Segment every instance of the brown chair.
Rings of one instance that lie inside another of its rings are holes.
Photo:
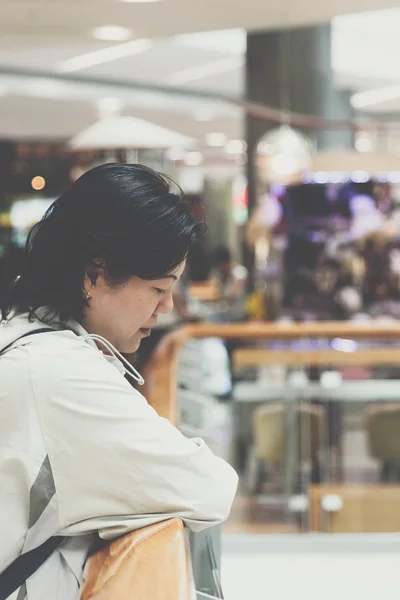
[[[366,412],[366,416],[365,420],[366,426],[367,439],[370,455],[375,458],[380,462],[381,468],[380,478],[382,482],[400,482],[400,404],[386,404],[370,407]]]
[[[260,492],[263,482],[263,477],[268,467],[282,465],[285,460],[285,406],[281,404],[265,404],[254,410],[252,421],[253,443],[253,459],[256,463],[253,467],[253,473],[250,486],[255,493]],[[324,407],[299,404],[296,408],[296,436],[297,440],[296,461],[309,461],[315,471],[318,471],[318,454],[321,447],[323,436]]]
[[[174,518],[139,529],[114,541],[91,556],[88,561],[82,587],[81,600],[191,600],[195,598],[195,593],[189,551],[182,521],[178,518]]]

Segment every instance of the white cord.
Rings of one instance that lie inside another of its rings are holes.
[[[89,339],[99,342],[116,358],[125,364],[126,368],[127,374],[133,379],[140,385],[144,385],[145,381],[138,371],[128,362],[110,342],[101,336],[94,334],[89,334],[82,337],[86,341]]]

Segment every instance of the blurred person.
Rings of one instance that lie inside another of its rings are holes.
[[[398,242],[386,242],[383,237],[380,245],[377,240],[368,240],[369,245],[366,245],[366,250],[369,250],[368,263],[368,269],[365,290],[368,302],[367,306],[369,315],[373,318],[387,318],[400,319],[400,250]]]
[[[364,280],[363,289],[364,302],[367,308],[375,304],[389,299],[391,286],[389,279],[390,268],[389,267],[389,248],[386,237],[382,232],[378,232],[366,236],[361,242],[361,254],[365,262],[366,271]]]
[[[374,200],[371,196],[364,194],[359,194],[352,197],[350,205],[351,207],[352,219],[350,229],[350,235],[352,240],[357,240],[365,236],[382,230],[385,222],[384,216],[378,209]]]
[[[245,306],[246,284],[248,275],[246,268],[244,266],[234,263],[230,250],[224,246],[217,247],[212,255],[212,266],[213,264],[212,278],[216,283],[219,289],[219,319],[226,321],[240,321],[246,318]]]
[[[183,273],[188,251],[205,226],[191,215],[191,206],[172,190],[170,180],[141,165],[106,164],[85,173],[53,204],[28,236],[22,270],[1,302],[0,345],[0,590],[4,590],[8,567],[42,554],[42,565],[22,585],[17,597],[29,600],[76,600],[85,561],[97,535],[106,540],[173,516],[179,517],[195,532],[227,519],[236,489],[238,476],[227,463],[213,455],[203,441],[187,439],[168,421],[159,417],[137,390],[130,386],[123,375],[143,384],[141,376],[120,354],[135,352],[157,323],[159,317],[173,310],[173,290]]]
[[[394,200],[392,192],[392,188],[390,184],[386,182],[376,182],[374,186],[373,192],[377,207],[382,214],[390,218],[394,210],[395,206]]]

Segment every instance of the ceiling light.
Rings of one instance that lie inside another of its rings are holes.
[[[245,152],[247,148],[247,144],[243,140],[233,139],[227,142],[225,146],[225,149],[228,154],[240,154]]]
[[[346,182],[347,178],[346,174],[344,174],[338,171],[332,171],[330,174],[330,181],[333,183],[342,183]]]
[[[215,117],[216,115],[215,110],[207,108],[201,108],[197,110],[196,110],[194,114],[195,121],[196,120],[200,122],[207,122],[212,121]]]
[[[355,171],[351,173],[351,181],[355,182],[356,183],[366,183],[371,179],[370,174],[366,171]]]
[[[38,191],[44,189],[46,183],[45,179],[41,176],[34,176],[31,182],[31,186],[33,189]]]
[[[136,54],[143,53],[150,49],[153,45],[153,42],[147,39],[139,39],[100,50],[91,52],[68,59],[58,64],[56,69],[60,72],[73,72],[115,60],[127,57]]]
[[[191,151],[193,152],[188,152],[185,159],[185,163],[189,166],[197,166],[201,165],[203,161],[203,157],[201,153],[199,152]]]
[[[132,30],[124,27],[113,25],[98,27],[92,30],[91,34],[93,38],[100,40],[109,41],[124,41],[128,40],[133,37],[134,33]]]
[[[120,0],[120,2],[125,3],[152,3],[159,2],[162,0]]]
[[[301,175],[306,170],[309,165],[312,151],[313,150],[311,141],[302,133],[287,125],[283,125],[267,132],[261,139],[257,147],[257,153],[259,157],[259,165],[261,177],[269,182],[287,183]]]
[[[224,146],[226,139],[226,135],[222,133],[211,133],[206,136],[206,142],[208,146],[213,147],[219,147]]]
[[[186,153],[184,149],[179,147],[177,148],[173,147],[169,149],[168,149],[166,153],[166,156],[171,162],[184,160]]]
[[[323,184],[327,183],[329,180],[329,172],[319,171],[314,174],[314,180],[316,183]]]
[[[277,154],[271,158],[270,166],[274,173],[279,180],[280,177],[284,178],[295,174],[299,170],[298,162],[296,158],[292,156],[284,154]]]
[[[389,173],[388,177],[388,181],[392,183],[400,183],[400,172],[397,172],[393,171]]]
[[[101,117],[106,117],[116,115],[120,112],[123,106],[123,102],[119,98],[113,97],[104,97],[96,100],[97,107]]]
[[[371,152],[373,149],[373,145],[371,139],[363,133],[360,133],[355,135],[355,149],[359,152]]]
[[[271,145],[274,154],[284,154],[300,156],[308,156],[310,152],[310,140],[305,135],[298,131],[287,125],[284,125],[278,128],[272,129],[265,134],[260,141],[259,147],[260,145],[264,151]],[[258,152],[260,149],[258,146],[257,148]]]

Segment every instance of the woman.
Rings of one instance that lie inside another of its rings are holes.
[[[142,384],[142,378],[120,354],[136,352],[142,339],[150,334],[160,316],[172,310],[172,293],[184,270],[187,253],[203,227],[191,215],[189,206],[171,190],[169,181],[153,171],[140,165],[107,164],[89,171],[53,204],[41,221],[32,230],[27,241],[25,267],[3,299],[0,334],[0,574],[18,557],[41,545],[53,536],[67,536],[42,566],[14,593],[18,600],[78,598],[83,565],[96,533],[108,540],[135,529],[177,515],[195,532],[228,518],[238,478],[230,466],[213,454],[201,440],[188,440],[166,420],[160,418],[125,378],[124,374]]]

